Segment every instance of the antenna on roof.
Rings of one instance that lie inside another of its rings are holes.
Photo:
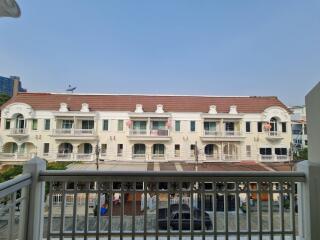
[[[68,89],[67,87],[66,91],[71,92],[73,93],[74,91],[77,87],[73,87],[70,85],[68,85]]]

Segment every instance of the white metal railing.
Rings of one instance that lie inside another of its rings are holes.
[[[165,153],[155,153],[157,154],[154,153],[151,155],[152,159],[165,159],[166,157]]]
[[[279,131],[266,131],[267,136],[270,137],[281,137],[281,132]]]
[[[1,152],[0,155],[0,160],[3,161],[12,161],[12,160],[16,161],[20,161],[27,160],[37,155],[35,154],[37,153],[19,153],[17,152],[13,153],[9,153]]]
[[[217,154],[205,154],[205,160],[208,161],[213,161],[222,160],[221,157],[221,155]]]
[[[96,154],[90,153],[76,153],[78,154],[74,154],[74,158],[77,160],[84,161],[92,161],[94,159],[95,155]]]
[[[27,221],[26,217],[27,211],[28,190],[31,183],[31,174],[24,174],[6,182],[0,184],[0,239],[26,239],[26,227]]]
[[[304,181],[304,173],[280,172],[141,172],[53,171],[42,171],[39,180],[48,182],[49,192],[45,207],[48,211],[44,212],[46,239],[61,238],[120,237],[120,239],[127,237],[180,237],[210,237],[218,239],[263,238],[268,237],[274,239],[278,236],[283,239],[294,239],[298,233],[297,224],[295,183]],[[54,198],[57,194],[62,204],[54,205]],[[93,201],[95,206],[90,208]],[[80,198],[85,201],[79,203]]]
[[[291,158],[287,155],[275,155],[276,159],[276,160],[283,161],[289,161],[290,159]]]
[[[221,136],[222,135],[221,132],[214,130],[204,130],[204,135],[207,136]]]
[[[57,135],[62,136],[66,135],[67,136],[90,136],[95,134],[95,130],[93,129],[82,129],[66,128],[62,128],[60,129],[53,129],[53,135]]]
[[[153,136],[169,136],[169,130],[167,129],[151,129],[150,131],[150,135]]]
[[[240,131],[224,131],[223,134],[223,136],[232,137],[237,137],[242,136],[242,132]]]
[[[130,135],[147,135],[147,130],[145,129],[130,129]]]
[[[262,155],[261,153],[260,158],[260,160],[263,161],[270,161],[274,160],[274,155]]]
[[[133,159],[146,159],[146,154],[144,153],[145,154],[141,154],[133,153],[132,156]]]
[[[28,134],[28,129],[26,128],[14,128],[10,129],[10,134],[15,135],[23,135]]]

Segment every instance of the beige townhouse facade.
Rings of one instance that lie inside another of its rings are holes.
[[[76,94],[50,93],[19,93],[3,106],[1,110],[0,147],[2,161],[21,161],[26,160],[35,155],[51,161],[77,161],[86,162],[95,161],[97,148],[100,161],[164,162],[177,161],[192,162],[269,161],[267,162],[289,161],[290,144],[292,135],[289,109],[275,97],[230,97],[163,95]]]

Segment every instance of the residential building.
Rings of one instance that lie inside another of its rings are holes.
[[[17,160],[29,159],[31,155],[37,155],[51,161],[92,161],[96,158],[95,150],[98,143],[100,154],[99,159],[106,161],[169,161],[204,162],[227,161],[289,161],[288,155],[291,141],[291,129],[290,110],[280,101],[275,97],[229,97],[162,95],[77,94],[41,93],[19,93],[2,106],[2,114],[0,135],[1,139],[2,159]]]
[[[11,76],[10,78],[0,76],[0,93],[1,93],[5,94],[11,97],[16,95],[19,92],[26,92],[26,89],[22,88],[21,82],[19,77],[15,76]]]
[[[306,116],[306,107],[304,106],[294,106],[289,109],[292,111],[291,119],[292,127],[292,139],[293,147],[295,151],[308,147],[307,127]]]

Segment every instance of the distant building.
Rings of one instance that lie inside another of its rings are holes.
[[[297,150],[302,149],[308,146],[307,130],[306,113],[306,107],[304,106],[294,106],[290,108],[293,114],[291,115],[292,127],[292,140],[294,149]]]
[[[291,146],[292,137],[290,111],[277,97],[225,97],[174,95],[155,95],[83,94],[33,93],[19,93],[1,107],[2,115],[0,133],[2,140],[0,158],[14,157],[18,160],[28,160],[33,154],[51,161],[94,161],[96,145],[101,149],[99,159],[106,161],[115,161],[128,160],[134,162],[145,161],[156,162],[176,161],[185,162],[232,162],[249,161],[278,162],[289,161],[289,150]]]
[[[6,94],[11,97],[17,95],[18,92],[26,92],[27,90],[23,88],[22,87],[21,82],[19,77],[15,76],[10,76],[10,78],[0,76],[0,93],[5,94]]]

